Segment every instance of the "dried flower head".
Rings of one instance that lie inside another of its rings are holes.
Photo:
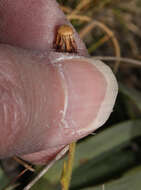
[[[56,47],[57,51],[64,52],[75,53],[77,52],[77,48],[74,38],[74,33],[72,28],[70,27],[72,26],[67,25],[64,25],[60,26],[57,32],[57,35],[55,43],[55,49]]]

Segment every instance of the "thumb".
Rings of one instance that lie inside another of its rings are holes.
[[[105,123],[113,109],[113,105],[114,105],[117,94],[118,89],[116,80],[110,68],[100,61],[82,57],[75,56],[77,57],[64,57],[64,59],[53,61],[53,63],[60,73],[61,78],[62,78],[65,96],[64,108],[58,112],[62,115],[60,122],[55,126],[49,129],[49,134],[47,137],[47,142],[48,147],[44,150],[33,154],[24,155],[23,158],[29,161],[37,164],[41,164],[45,163],[63,147],[70,143],[79,139],[87,135],[95,130]]]
[[[8,46],[1,45],[0,50],[0,111],[0,157],[2,158],[17,155],[25,155],[24,158],[35,163],[45,163],[63,147],[69,143],[77,140],[90,133],[103,124],[108,118],[113,108],[113,107],[117,93],[117,84],[114,76],[111,70],[105,65],[102,62],[82,57],[74,56],[65,56],[61,58],[52,59],[52,56],[45,56],[41,54],[37,55],[35,53]]]

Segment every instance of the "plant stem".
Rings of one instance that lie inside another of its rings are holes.
[[[72,168],[74,160],[75,151],[76,143],[74,142],[70,144],[69,147],[69,151],[67,164],[66,161],[64,163],[62,175],[61,180],[62,190],[69,190],[70,183],[72,174]]]

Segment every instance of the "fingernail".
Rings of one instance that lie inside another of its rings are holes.
[[[64,120],[62,121],[62,125],[64,129],[64,139],[67,136],[68,141],[72,141],[72,136],[75,140],[84,136],[102,126],[107,120],[113,109],[117,94],[118,90],[118,87],[116,79],[111,69],[105,64],[102,61],[78,56],[64,56],[57,59],[53,62],[59,70],[65,81],[68,96],[67,100],[66,111],[64,116]]]

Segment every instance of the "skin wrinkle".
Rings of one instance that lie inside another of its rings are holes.
[[[16,117],[15,119],[15,114],[20,115],[21,118],[21,113],[19,109],[19,106],[16,104],[14,95],[8,92],[4,92],[1,98],[1,103],[0,101],[1,106],[1,110],[3,114],[3,119],[0,121],[2,126],[6,126],[2,129],[1,128],[1,132],[6,138],[7,136],[9,140],[7,142],[7,139],[4,139],[5,142],[2,141],[1,143],[0,141],[1,152],[0,154],[6,154],[3,152],[10,150],[9,147],[13,144],[14,144],[15,139],[16,135],[18,135],[20,129],[18,123],[19,120]],[[2,148],[4,144],[5,148]],[[1,141],[1,139],[0,140]]]
[[[37,104],[36,104],[38,100],[36,98],[35,86],[34,83],[29,79],[34,77],[31,75],[35,75],[31,72],[28,72],[28,70],[25,70],[26,74],[26,79],[23,75],[22,83],[23,81],[23,86],[26,90],[28,88],[29,90],[32,89],[32,91],[30,91],[31,96],[29,97],[31,97],[30,99],[27,95],[26,100],[26,104],[30,106],[29,108],[29,112],[30,120],[31,125],[34,125],[37,126],[37,124],[35,125],[35,120],[37,123],[38,119],[39,115],[40,110],[39,112],[40,107],[38,107],[38,113],[34,110],[37,110]],[[34,131],[34,136],[29,134],[32,134],[32,131],[33,129],[27,126],[27,128],[25,125],[26,131],[26,133],[30,135],[30,145],[34,144],[35,140],[35,138],[39,137],[35,133]],[[37,151],[39,149],[41,148],[37,148],[37,147],[41,147],[42,146],[39,140],[38,145],[38,146],[36,145]],[[34,152],[35,150],[34,151],[35,147],[32,151],[31,145],[30,148],[31,152]],[[25,81],[31,81],[30,82],[30,83],[28,82],[28,87]],[[24,145],[22,142],[21,145],[22,146],[24,147]],[[42,125],[41,123],[39,126]],[[29,69],[30,71],[30,68]]]
[[[9,127],[10,131],[9,134],[10,136],[14,136],[16,133],[18,129],[18,128],[14,126],[18,126],[17,125],[19,119],[18,118],[19,115],[21,118],[21,113],[18,108],[19,106],[18,107],[19,102],[17,97],[16,97],[13,89],[14,89],[13,85],[10,84],[8,80],[8,84],[7,87],[10,87],[8,89],[3,88],[3,86],[0,86],[2,94],[1,92],[1,99],[0,104],[1,102],[1,107],[3,108],[4,124]],[[10,116],[11,119],[10,124],[8,121]],[[14,112],[10,112],[13,110],[14,110]]]
[[[64,109],[59,111],[59,114],[63,115],[62,116],[60,124],[59,122],[59,127],[62,132],[63,132],[63,128],[68,128],[68,125],[66,119],[65,121],[65,117],[68,105],[68,91],[66,82],[64,74],[62,68],[62,64],[53,64],[58,70],[58,71],[60,75],[63,87],[65,94],[65,98]]]
[[[28,104],[27,99],[24,95],[24,101],[25,99],[27,103],[26,104],[27,105],[30,105],[31,106],[30,109],[30,110],[28,108],[28,110],[29,110],[30,114],[27,114],[27,109],[26,110],[25,114],[26,113],[26,117],[25,117],[23,118],[27,118],[22,120],[25,120],[24,125],[22,128],[24,128],[31,129],[26,127],[27,126],[29,126],[29,122],[27,122],[27,121],[29,117],[28,118],[27,116],[30,116],[32,107],[31,104],[30,103],[32,102],[30,101],[29,100],[29,104]],[[22,81],[21,78],[22,76],[26,76],[21,73],[21,76],[19,71],[22,70],[21,65],[18,67],[17,66],[19,65],[17,64],[16,68],[17,67],[19,75],[18,77],[18,79],[20,75],[20,80],[18,80],[18,84],[19,82],[21,87],[22,86],[23,87],[19,89],[22,89],[24,91],[25,91],[24,88],[25,89],[24,85],[21,85],[25,83],[24,78]],[[18,95],[15,99],[15,102],[13,100],[13,104],[15,103],[15,105],[18,105],[18,103],[20,107],[25,108],[24,107],[23,105],[20,106],[20,104],[19,100],[16,98],[18,98]],[[18,137],[20,141],[22,138],[22,134],[18,135],[17,135],[16,141],[18,142]],[[16,135],[16,130],[14,129],[12,133],[14,135]],[[15,88],[15,86],[12,91],[13,95],[14,95],[14,91],[13,91]],[[18,90],[16,87],[16,91],[18,92],[19,88]],[[23,94],[22,96],[20,95],[19,97],[23,97]],[[20,126],[21,128],[21,125],[17,125],[18,127]],[[15,148],[12,149],[15,150],[16,150],[16,146]],[[15,63],[17,62],[14,62],[14,59],[13,62]],[[11,75],[13,76],[15,75],[12,75],[12,72]],[[32,112],[35,110],[33,108],[33,111]],[[29,77],[31,77],[30,74]],[[9,87],[6,85],[5,85],[5,86]],[[17,94],[16,92],[15,96]],[[12,98],[11,95],[10,98]],[[28,125],[25,124],[28,123]],[[23,81],[22,83],[20,82]],[[29,81],[28,84],[29,86]],[[15,112],[16,114],[16,109]],[[9,125],[12,126],[14,125]],[[25,103],[23,104],[25,105]],[[31,116],[30,118],[32,118]],[[26,85],[27,87],[27,84]]]
[[[71,132],[70,131],[68,132],[72,134],[70,135],[74,135],[75,136],[76,131],[73,129],[77,127],[76,126],[75,124],[74,126],[74,121],[72,120],[70,121],[73,121],[73,122],[71,122],[71,125],[69,125],[66,119],[66,116],[67,110],[66,108],[65,114],[62,121],[61,121],[63,125],[64,131],[64,135],[65,133],[68,134],[66,133],[67,129],[72,128]],[[63,76],[63,77],[65,80],[66,81],[66,79],[64,72],[64,70],[61,66],[61,73]],[[67,105],[69,105],[69,96],[67,93]],[[76,93],[73,93],[73,97],[75,94]],[[62,64],[57,64],[60,65],[62,66]],[[67,85],[67,81],[66,83],[66,87]],[[69,76],[68,77],[69,79]],[[67,107],[68,109],[68,106]]]
[[[62,89],[58,91],[57,87],[49,85],[48,81],[49,79],[48,72],[46,72],[46,68],[53,67],[57,70],[53,61],[58,58],[65,58],[65,62],[67,65],[67,57],[71,57],[73,58],[77,55],[64,54],[50,51],[53,43],[55,32],[58,26],[69,23],[64,16],[64,15],[58,8],[58,6],[54,0],[27,0],[19,1],[15,0],[9,1],[1,0],[0,7],[0,13],[6,16],[2,21],[3,26],[2,31],[0,26],[0,41],[6,43],[28,49],[28,51],[8,46],[4,46],[0,47],[0,55],[2,50],[5,56],[14,55],[15,59],[19,66],[17,70],[19,74],[16,79],[19,86],[17,86],[18,95],[24,100],[26,114],[21,123],[21,134],[18,133],[16,145],[12,151],[11,154],[15,153],[19,155],[26,153],[31,153],[39,150],[36,160],[40,161],[44,158],[48,159],[58,151],[60,150],[60,144],[66,145],[67,143],[80,138],[80,135],[73,131],[68,131],[68,135],[64,134],[64,124],[61,125],[61,130],[59,130],[58,124],[61,123],[61,119],[66,116],[66,114],[68,107],[68,100],[63,100],[64,96],[68,98],[68,94],[64,94],[68,91],[68,85],[65,78],[61,78],[61,72],[57,71],[58,75],[53,77],[62,81],[59,83],[51,79],[50,83],[55,83]],[[76,33],[74,35],[79,50],[81,50],[79,55],[87,56],[85,46]],[[71,123],[69,127],[72,125],[75,130],[77,124],[73,118],[71,118]],[[23,124],[27,118],[31,122],[27,121],[27,127]],[[58,96],[61,103],[55,102]],[[48,105],[48,100],[52,106],[47,109]],[[53,149],[48,147],[53,147],[57,150],[53,152]],[[65,90],[67,91],[62,94],[60,93]],[[57,110],[54,104],[58,105]],[[32,106],[31,103],[30,97],[32,100]],[[47,126],[50,126],[49,131]],[[85,131],[85,136],[88,134]],[[30,64],[32,61],[32,68]],[[5,7],[1,8],[4,4]],[[16,18],[15,15],[19,15]],[[32,73],[30,76],[30,70]],[[22,92],[26,92],[23,95]],[[43,149],[43,155],[41,153]],[[31,155],[31,161],[32,159],[32,153]],[[53,109],[58,111],[53,111]],[[50,117],[52,121],[49,120]]]
[[[12,92],[16,95],[14,96],[18,95],[17,96],[15,99],[16,104],[19,105],[20,108],[22,108],[22,112],[23,118],[27,118],[26,119],[22,119],[25,120],[24,123],[24,127],[27,128],[28,124],[31,124],[31,121],[29,116],[31,115],[29,114],[27,114],[31,111],[27,112],[27,110],[25,108],[25,102],[26,102],[28,98],[25,93],[22,92],[24,92],[26,88],[24,84],[25,83],[24,80],[26,79],[22,79],[23,75],[20,71],[22,71],[22,63],[20,59],[15,59],[15,58],[10,52],[9,57],[10,59],[7,66],[9,67],[10,65],[10,70],[8,70],[8,72],[11,71],[10,73],[12,77],[13,75],[14,80],[13,81],[13,85],[16,87],[13,87],[13,91]],[[16,51],[15,47],[13,50],[12,48],[13,53],[17,52]],[[23,103],[23,98],[26,101],[24,102]],[[19,96],[18,94],[17,92],[19,92]],[[19,53],[21,53],[20,50]],[[29,107],[28,110],[30,110]],[[20,63],[21,65],[18,64]],[[16,71],[15,69],[16,67]],[[15,92],[14,90],[15,88]],[[11,47],[10,48],[11,50]],[[28,83],[29,85],[29,82]]]
[[[63,117],[64,120],[64,116],[65,117],[68,105],[68,93],[67,84],[66,83],[64,74],[62,69],[62,65],[60,64],[55,65],[57,66],[59,74],[60,74],[61,78],[62,85],[65,93],[65,101],[64,108],[62,111],[61,109],[59,113],[61,113]]]
[[[28,77],[27,76],[28,72],[26,71],[25,70],[26,75],[23,75],[22,76],[19,71],[19,74],[20,78],[19,78],[21,82],[20,83],[22,87],[21,89],[25,89],[25,86],[27,89],[27,84],[25,83],[25,76],[26,76],[26,78],[33,78],[32,77],[31,72]],[[22,148],[22,152],[24,152],[25,151],[23,147],[23,145],[19,145],[19,143],[16,144],[18,145],[14,147],[13,150],[17,152],[17,155],[19,151],[18,150],[18,146],[21,146]],[[27,104],[28,106],[30,103],[30,115],[34,110],[38,109],[34,107],[34,109],[33,108],[31,104],[31,101],[29,103],[29,104],[28,104],[27,100],[27,97],[26,100],[26,106]],[[30,137],[30,144],[34,144],[34,137],[35,136],[38,136],[34,134],[34,136],[31,136]],[[16,139],[17,143],[20,139],[20,141],[22,140],[22,136],[24,136],[24,134],[20,134]],[[22,63],[21,61],[20,65],[16,65],[19,67],[17,67],[18,71],[22,70]],[[38,144],[39,148],[41,146],[43,142],[40,143],[40,140]],[[31,95],[34,100],[36,102],[40,99],[36,100],[35,98],[33,98],[33,95],[32,95]],[[35,89],[35,88],[32,84],[31,87],[29,87],[30,90],[32,86],[33,89]],[[36,121],[37,119],[34,114],[34,118],[36,119],[32,119]],[[30,128],[27,128],[28,131],[29,129],[29,134],[31,134],[30,132]],[[34,152],[36,150],[32,150],[32,149],[30,150]],[[30,83],[28,81],[28,87]],[[32,91],[33,94],[34,94],[36,93]],[[26,128],[25,124],[23,127]],[[26,80],[30,81],[31,80],[26,79]],[[43,136],[40,134],[37,135],[40,136],[40,135]],[[26,86],[23,85],[26,84]],[[38,102],[39,104],[41,103],[39,102]],[[62,81],[64,81],[63,79]],[[17,62],[18,64],[18,61]],[[25,99],[25,96],[24,97]],[[39,109],[39,106],[38,108]],[[32,112],[32,110],[33,109],[33,110]]]
[[[19,94],[19,96],[16,95],[18,94],[13,91],[12,94],[13,92],[12,96],[14,100],[13,101],[13,105],[16,105],[15,110],[13,106],[13,108],[14,112],[13,110],[13,118],[11,123],[14,123],[12,124],[11,125],[11,130],[14,135],[14,133],[16,134],[19,130],[18,124],[22,119],[23,121],[23,117],[25,117],[25,112],[21,111],[24,109],[24,106],[22,101]],[[21,109],[22,107],[22,110]]]
[[[27,87],[27,85],[29,89],[37,87],[37,85],[35,85],[35,86],[29,83],[30,79],[32,78],[34,83],[34,78],[35,74],[37,79],[41,77],[34,73],[39,72],[38,71],[38,64],[35,64],[33,60],[31,63],[31,64],[32,65],[28,64],[28,57],[33,57],[31,56],[24,57],[24,61],[27,62],[27,69],[25,70],[22,69],[26,66],[24,66],[24,62],[20,61],[22,60],[22,56],[19,54],[18,53],[18,58],[16,58],[17,68],[19,74],[17,77],[19,78],[17,79],[24,82],[21,83],[20,81],[20,84],[24,84],[21,89],[26,89],[23,91],[26,91]],[[42,146],[44,142],[44,139],[41,143],[40,138],[43,134],[42,133],[45,133],[45,127],[41,134],[38,134],[38,130],[32,137],[31,134],[33,127],[32,129],[30,128],[28,129],[29,131],[29,135],[30,137],[27,136],[28,139],[29,137],[29,147],[32,143],[33,145],[35,140],[40,142],[36,145],[36,151],[40,150],[45,149],[47,145],[51,147],[55,146],[55,142],[53,146],[48,144],[53,140],[48,139],[48,142],[47,140],[46,145]],[[54,63],[50,64],[52,65],[48,65],[53,67],[56,69],[58,69],[57,71],[59,75],[59,77],[62,76],[61,80],[64,81],[63,83],[67,83],[66,82],[63,77],[64,77],[64,70],[62,70],[62,64]],[[78,137],[78,133],[72,129],[73,130],[64,133],[64,135],[67,135],[68,133],[68,140],[70,141],[73,139],[71,138],[77,139]],[[20,144],[18,143],[17,147],[14,148],[14,152],[15,151],[19,154],[25,153],[23,152],[26,151],[22,143]],[[42,104],[42,99],[34,98],[33,97],[35,94],[34,90],[33,92],[32,90],[33,95],[31,94],[32,97],[34,101],[37,102],[37,100],[39,104]],[[42,68],[42,70],[45,70],[46,66],[47,66],[45,63],[39,64]],[[75,122],[72,118],[71,120],[71,125],[75,127],[73,128],[77,128],[74,125]],[[30,150],[31,152],[35,152],[35,149],[31,147]],[[22,152],[21,153],[18,149],[18,146],[20,146],[22,150]],[[33,111],[37,109],[39,110],[39,109],[38,105],[37,107],[33,109],[32,113]],[[62,132],[59,132],[61,133],[65,132],[62,124]],[[53,135],[55,136],[48,135],[51,136],[54,140],[56,134]],[[26,103],[27,105],[31,102],[28,99],[29,103],[28,103],[26,99]],[[41,87],[44,83],[38,83],[42,85],[38,85]],[[35,114],[33,120],[37,120],[37,116],[35,119]],[[73,55],[68,58],[70,59],[70,57],[73,59]],[[32,64],[34,64],[34,71],[33,69]],[[86,134],[86,130],[83,135],[85,136]],[[45,87],[40,88],[42,89],[46,88],[46,84]],[[34,108],[31,105],[30,109]],[[24,72],[26,75],[21,74]],[[61,108],[57,111],[60,112]],[[35,128],[39,127],[38,126],[37,124]],[[14,63],[14,59],[12,57],[12,59]],[[67,87],[64,87],[64,89],[67,89]],[[31,115],[31,111],[29,109],[29,111]],[[37,92],[39,93],[38,96],[40,95],[39,91]],[[60,137],[57,138],[62,138],[60,134]],[[65,61],[66,59],[68,57],[65,57]],[[79,57],[79,59],[81,58],[82,60],[82,57]],[[62,140],[60,144],[64,143],[62,142]],[[42,59],[45,61],[45,58]],[[61,68],[60,71],[58,68]],[[47,125],[45,124],[43,127],[45,126]],[[31,70],[32,72],[32,73],[30,72]],[[44,78],[43,81],[45,81]],[[28,83],[25,82],[28,81]],[[67,97],[66,94],[65,97]],[[41,128],[42,128],[42,126],[40,126]],[[35,56],[34,59],[35,61]],[[43,94],[45,93],[40,93]],[[56,120],[55,122],[57,122]],[[30,130],[31,129],[31,132],[30,131]],[[37,139],[36,137],[37,135]],[[37,59],[38,61],[38,58]],[[36,72],[35,71],[36,69]],[[80,135],[79,136],[80,138]],[[18,140],[19,142],[19,139]],[[58,145],[58,142],[57,143]]]
[[[40,100],[38,98],[38,103],[41,104]],[[53,85],[52,84],[52,86],[53,86]],[[41,107],[42,107],[42,106],[41,105]],[[39,109],[39,108],[38,107],[38,109]],[[38,111],[38,113],[39,113],[39,112]],[[36,122],[36,119],[35,120]],[[41,125],[41,124],[40,123],[40,125]],[[34,135],[35,135],[35,134],[34,133]],[[39,136],[39,135],[38,134],[38,136]],[[41,136],[42,136],[42,135],[41,134]]]
[[[3,104],[2,109],[3,107],[3,113],[4,123],[3,121],[5,127],[7,125],[8,117],[7,118],[8,112],[6,104],[3,103],[2,106]],[[15,117],[14,118],[15,120]]]
[[[9,60],[2,61],[4,60],[0,61],[0,76],[1,84],[3,84],[3,86],[8,89],[6,85],[4,86],[4,83],[8,82],[15,87],[20,88],[20,87],[16,82],[16,72],[15,74],[13,67],[14,69],[14,66],[11,60],[11,64]],[[4,66],[7,65],[7,67]]]

